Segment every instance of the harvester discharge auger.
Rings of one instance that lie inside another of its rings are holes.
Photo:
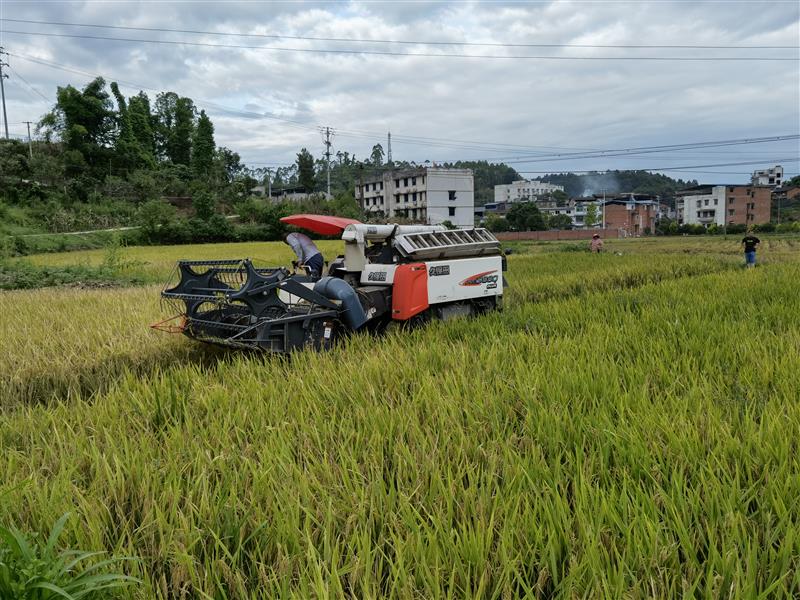
[[[505,260],[498,240],[486,229],[448,230],[440,226],[369,225],[320,215],[296,215],[284,219],[319,233],[330,233],[332,229],[341,231],[346,252],[331,262],[326,276],[316,280],[305,274],[292,273],[284,267],[256,268],[249,259],[236,260],[178,261],[179,282],[162,290],[162,300],[174,316],[152,326],[162,331],[179,332],[203,342],[238,348],[247,348],[283,353],[306,347],[321,349],[329,348],[342,335],[365,328],[379,331],[391,323],[433,318],[447,319],[455,316],[475,314],[501,308],[504,283]]]

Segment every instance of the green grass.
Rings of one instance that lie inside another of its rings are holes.
[[[126,598],[354,597],[359,598],[674,597],[791,598],[800,594],[800,465],[797,458],[800,415],[800,300],[797,293],[800,270],[794,238],[767,238],[758,269],[744,271],[736,239],[610,241],[608,254],[595,256],[535,245],[510,258],[505,312],[375,338],[358,335],[329,353],[300,352],[289,360],[237,353],[203,353],[188,340],[150,332],[145,325],[159,317],[158,288],[24,291],[0,294],[0,338],[16,351],[0,355],[0,474],[0,523],[42,531],[68,510],[75,514],[62,535],[67,545],[140,558],[125,569],[144,583],[122,590]],[[126,257],[164,274],[176,257],[262,256],[267,262],[289,262],[289,249],[279,244],[129,249]],[[88,253],[80,259],[100,263],[101,255]],[[55,265],[62,256],[34,258]]]

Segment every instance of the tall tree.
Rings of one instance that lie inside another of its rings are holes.
[[[148,96],[141,90],[137,95],[129,98],[128,107],[128,113],[131,127],[133,134],[137,141],[140,149],[149,164],[153,164],[155,159],[155,151],[154,134],[152,126],[153,117]]]
[[[241,159],[239,154],[221,145],[214,154],[214,164],[215,178],[220,181],[231,182],[243,171],[244,167],[241,163]]]
[[[177,164],[190,165],[191,155],[191,143],[194,130],[195,110],[192,100],[188,98],[182,97],[176,102],[175,121],[169,145],[170,149],[170,159]]]
[[[127,103],[116,82],[112,82],[111,89],[118,105],[117,116],[117,136],[115,144],[115,152],[119,168],[129,171],[140,168],[150,168],[154,166],[152,135],[150,124],[149,102],[146,96],[142,102],[143,92],[131,98],[129,103]]]
[[[201,110],[194,133],[192,143],[192,147],[191,164],[193,173],[196,178],[205,178],[209,176],[214,158],[215,145],[213,124],[206,114],[204,110]]]
[[[112,82],[110,88],[117,102],[117,111],[116,115],[117,133],[114,148],[116,159],[115,163],[122,169],[129,170],[136,169],[139,165],[139,161],[137,143],[134,137],[128,111],[127,103],[116,82]]]
[[[102,179],[107,172],[110,153],[110,146],[113,141],[116,120],[109,94],[105,90],[105,81],[101,76],[86,85],[81,92],[72,86],[58,87],[56,104],[52,111],[44,116],[40,123],[47,139],[54,135],[63,142],[65,150],[65,162],[68,176],[79,175],[91,175]],[[88,168],[89,173],[83,173],[84,168]]]
[[[169,137],[174,125],[175,111],[175,105],[179,96],[173,92],[165,92],[157,94],[154,107],[154,137],[157,156],[162,159],[168,159],[169,143]]]
[[[161,155],[175,164],[190,166],[192,139],[194,130],[195,108],[192,99],[179,96],[173,92],[166,92],[158,95],[156,100],[157,132],[157,145]]]
[[[586,214],[584,221],[585,225],[590,228],[598,223],[598,209],[597,204],[593,203],[589,203],[587,207]]]
[[[310,193],[315,190],[315,180],[314,159],[310,152],[304,147],[297,155],[297,159],[298,183],[306,192]]]
[[[378,167],[382,166],[385,154],[381,144],[377,144],[373,146],[370,157],[371,161],[373,165]]]

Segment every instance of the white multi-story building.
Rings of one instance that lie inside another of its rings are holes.
[[[763,170],[755,170],[751,178],[752,185],[764,185],[772,187],[779,187],[782,185],[784,172],[782,166],[776,165],[775,167]]]
[[[355,196],[366,212],[380,214],[388,218],[397,217],[434,224],[439,224],[447,220],[458,227],[467,228],[474,226],[474,183],[473,172],[468,169],[451,169],[426,167],[406,170],[389,171],[356,185]]]
[[[723,184],[719,186],[698,186],[697,193],[687,191],[681,192],[676,200],[679,223],[686,224],[701,224],[707,226],[713,224],[720,226],[725,226],[726,188]]]
[[[511,203],[524,200],[531,200],[543,196],[549,195],[556,191],[564,191],[564,187],[536,180],[521,180],[515,181],[510,184],[496,185],[494,189],[494,201],[498,203],[502,202]]]
[[[762,185],[716,185],[710,184],[696,186],[677,192],[676,205],[679,223],[693,225],[699,224],[707,227],[711,225],[723,226],[730,225],[750,225],[768,223],[771,218],[771,205],[772,187]]]

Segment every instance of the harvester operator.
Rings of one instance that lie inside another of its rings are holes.
[[[298,264],[303,265],[308,268],[312,277],[317,278],[321,277],[324,261],[323,255],[311,239],[306,235],[302,233],[289,233],[284,240],[292,249],[299,260],[293,262],[294,267]]]

